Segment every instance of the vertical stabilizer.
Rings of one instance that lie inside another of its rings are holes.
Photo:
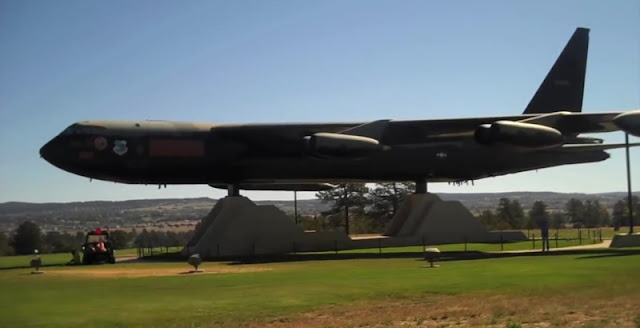
[[[523,114],[542,113],[547,113],[559,111],[582,112],[582,106],[589,37],[589,29],[585,28],[577,28],[572,36],[526,108]]]

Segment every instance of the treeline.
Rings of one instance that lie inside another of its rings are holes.
[[[339,184],[335,189],[317,193],[317,198],[330,205],[330,210],[311,216],[300,216],[298,222],[303,229],[320,231],[341,230],[351,234],[381,233],[399,209],[401,204],[415,189],[414,183],[381,183],[370,189],[363,183]],[[547,205],[541,201],[537,201],[529,208],[523,208],[517,199],[500,198],[495,210],[484,210],[475,216],[491,230],[524,229],[536,229],[543,221],[551,228],[561,228],[565,227],[586,228],[613,226],[616,230],[620,227],[629,225],[627,199],[620,200],[609,210],[597,200],[586,200],[570,199],[561,211],[549,211]],[[28,221],[22,223],[10,237],[0,231],[0,255],[15,254],[31,254],[35,248],[44,253],[55,252],[68,252],[74,248],[78,248],[84,241],[85,233],[81,232],[74,234],[54,232],[42,233],[39,227],[34,223]],[[163,232],[143,230],[139,233],[134,230],[130,232],[116,230],[110,232],[110,238],[116,249],[134,247],[185,246],[194,232]],[[640,203],[636,195],[633,200],[635,222],[640,225]]]
[[[24,221],[10,237],[0,231],[0,256],[5,255],[19,255],[32,254],[36,248],[41,253],[60,253],[69,252],[73,249],[79,250],[84,242],[86,233],[78,232],[74,234],[52,231],[43,233],[38,225],[30,221]],[[172,232],[148,231],[145,229],[138,233],[135,229],[129,232],[118,230],[109,231],[109,239],[114,249],[121,249],[137,247],[180,246],[185,245],[191,237],[193,232]]]
[[[405,198],[412,193],[415,188],[414,183],[381,183],[372,188],[360,183],[339,184],[335,189],[316,193],[317,198],[331,205],[331,209],[318,215],[302,217],[299,221],[304,229],[320,231],[333,230],[342,230],[354,234],[383,232],[386,226],[397,211]],[[491,230],[526,229],[536,229],[544,222],[549,228],[561,228],[565,227],[586,228],[613,226],[616,230],[621,226],[629,225],[629,219],[628,208],[626,199],[618,201],[612,209],[608,209],[597,200],[589,200],[583,201],[573,198],[568,201],[563,211],[549,211],[546,203],[537,200],[530,208],[523,208],[518,200],[513,200],[506,198],[500,198],[495,210],[484,210],[475,216]],[[637,195],[633,200],[635,222],[640,223],[640,206]]]
[[[547,210],[547,205],[541,201],[536,201],[528,212],[524,212],[517,200],[501,198],[496,210],[484,210],[477,216],[479,220],[491,229],[499,230],[504,229],[531,229],[538,228],[542,222],[546,222],[549,227],[555,229],[568,227],[577,228],[613,227],[617,231],[620,227],[629,225],[628,200],[618,200],[610,211],[597,200],[589,200],[583,201],[572,198],[565,205],[564,210],[551,212]],[[634,209],[634,220],[638,225],[640,217],[640,203],[637,196],[632,198],[632,205]]]

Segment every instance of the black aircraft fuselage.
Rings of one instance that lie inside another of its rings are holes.
[[[565,152],[551,149],[538,151],[514,151],[509,148],[480,145],[471,138],[428,142],[438,134],[429,135],[425,126],[411,126],[410,121],[390,121],[380,141],[389,149],[356,156],[334,157],[314,154],[304,137],[320,132],[334,133],[361,125],[357,123],[246,125],[225,125],[155,121],[88,121],[74,124],[41,148],[41,156],[52,164],[66,171],[90,178],[134,184],[211,184],[301,182],[390,181],[426,180],[431,181],[463,181],[560,165],[601,161],[610,157],[605,151]]]

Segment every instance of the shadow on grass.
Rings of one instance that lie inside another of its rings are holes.
[[[242,256],[211,258],[204,258],[208,261],[225,262],[229,265],[238,265],[266,263],[345,260],[364,259],[416,259],[416,261],[424,261],[424,252],[403,252],[381,253],[376,252],[362,253],[337,253],[315,253],[268,255]],[[640,249],[609,249],[558,250],[547,252],[504,252],[458,251],[448,251],[442,252],[440,258],[437,262],[462,261],[523,257],[539,257],[575,255],[577,260],[584,260],[611,257],[616,257],[640,255]],[[133,263],[186,262],[187,258],[177,253],[170,253],[123,261],[118,263]],[[4,267],[0,270],[19,269],[31,268],[27,265],[22,266]],[[67,266],[66,264],[45,264],[41,268]]]
[[[464,251],[452,251],[442,252],[440,258],[437,262],[477,260],[522,257],[541,257],[571,255],[583,255],[575,259],[581,260],[598,258],[640,255],[640,250],[636,249],[632,250],[610,249],[586,249],[584,250],[562,250],[547,252],[500,253],[496,252]],[[231,259],[225,259],[230,261],[228,265],[237,265],[263,263],[312,261],[335,260],[374,259],[413,258],[420,261],[424,261],[423,252],[398,252],[396,253],[365,253],[321,254],[293,254],[264,256],[255,256]]]
[[[611,250],[608,252],[602,252],[598,254],[591,254],[576,258],[579,260],[590,259],[592,259],[610,257],[631,256],[634,255],[640,255],[640,249],[618,249],[616,250]]]
[[[130,257],[125,257],[125,259],[121,260],[116,259],[118,263],[133,263],[156,262],[165,262],[183,260],[183,259],[175,257],[171,257],[163,255],[161,256],[156,256],[144,258]],[[69,262],[63,263],[44,263],[40,266],[41,268],[54,267],[78,267],[97,266],[104,265],[108,266],[112,264],[110,264],[105,262],[88,264],[70,264]],[[29,261],[25,261],[25,263],[11,266],[0,267],[0,271],[4,270],[23,269],[27,269],[31,268]]]
[[[6,267],[0,267],[0,271],[4,270],[23,269],[34,269],[28,264],[30,263],[27,263],[23,265],[8,266]],[[52,264],[43,264],[39,267],[41,268],[54,267],[75,266],[64,263],[56,263]]]

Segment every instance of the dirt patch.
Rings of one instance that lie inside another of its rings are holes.
[[[100,278],[125,277],[143,277],[166,276],[186,276],[193,275],[216,274],[240,273],[268,271],[272,268],[261,266],[219,266],[205,268],[202,272],[191,273],[189,269],[185,268],[111,268],[105,267],[85,269],[81,268],[75,268],[67,270],[54,270],[48,271],[48,274],[66,276],[80,276]]]
[[[394,301],[389,300],[372,303],[341,306],[332,306],[298,315],[273,319],[268,322],[250,324],[250,327],[284,328],[289,327],[474,327],[587,327],[635,327],[640,321],[640,295],[612,296],[606,299],[560,295],[545,297],[532,297],[497,295],[462,295],[458,296],[428,296],[422,299]]]

